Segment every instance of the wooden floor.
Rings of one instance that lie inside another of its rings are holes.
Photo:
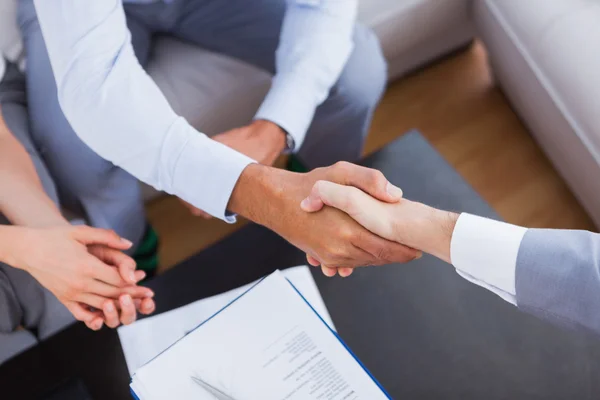
[[[562,180],[542,153],[493,81],[487,67],[485,51],[479,43],[468,50],[391,85],[376,114],[366,148],[367,153],[377,150],[410,129],[417,128],[466,180],[506,221],[524,226],[594,230],[594,226]],[[149,218],[159,233],[161,240],[161,270],[167,269],[243,226],[243,222],[233,226],[215,220],[207,221],[191,217],[176,199],[167,197],[156,200],[148,206]]]

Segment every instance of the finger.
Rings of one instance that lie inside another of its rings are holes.
[[[317,181],[307,199],[307,203],[314,203],[317,199],[327,206],[333,207],[338,209],[353,217],[359,214],[361,210],[370,209],[374,207],[368,207],[369,203],[378,202],[361,190],[355,187],[342,185],[328,181]]]
[[[94,294],[101,296],[105,298],[118,299],[123,294],[128,294],[135,299],[151,298],[154,296],[154,292],[150,289],[142,286],[135,286],[135,285],[123,287],[116,287],[97,280],[94,280],[87,289],[88,292]]]
[[[87,324],[93,322],[97,318],[103,315],[99,312],[94,312],[89,310],[82,305],[76,302],[71,301],[64,304],[67,308],[75,318],[76,320],[84,322]]]
[[[313,266],[316,267],[320,266],[321,264],[317,259],[307,254],[306,256],[307,258],[308,263]]]
[[[90,254],[88,259],[88,263],[90,267],[89,277],[93,278],[97,280],[116,287],[124,287],[129,285],[129,282],[124,280],[119,272],[117,268],[108,265],[103,262]]]
[[[123,325],[128,325],[134,322],[136,318],[136,312],[134,303],[130,295],[122,295],[119,300],[121,308],[121,316],[120,320]]]
[[[90,322],[87,322],[85,323],[88,328],[95,331],[99,331],[102,327],[104,323],[104,322],[103,318],[99,317],[96,318]]]
[[[403,195],[402,190],[389,182],[385,176],[379,171],[374,169],[368,168],[345,162],[340,162],[333,168],[335,181],[346,186],[353,186],[359,188],[373,197],[386,202],[394,203],[400,201]]]
[[[147,299],[142,300],[140,308],[138,308],[141,313],[145,315],[147,315],[152,314],[155,310],[156,309],[155,302],[151,299],[147,298]]]
[[[154,293],[151,289],[141,286],[129,286],[122,289],[120,294],[127,294],[134,299],[139,299],[144,300],[142,299],[150,298],[150,299],[154,297]]]
[[[302,201],[300,205],[302,210],[306,212],[315,212],[319,211],[323,208],[325,204],[320,195],[318,189],[318,181],[313,187],[309,196]]]
[[[134,285],[139,281],[135,274],[136,263],[132,258],[120,251],[108,247],[97,245],[89,246],[88,250],[92,255],[107,265],[117,267],[119,273],[122,279],[126,282]]]
[[[123,279],[131,284],[137,284],[138,280],[137,281],[135,273],[136,267],[136,262],[132,258],[121,252],[115,251],[114,250],[110,252],[110,264],[117,266],[121,277]]]
[[[104,303],[108,298],[94,294],[85,292],[87,293],[82,293],[77,296],[77,301],[83,304],[94,308],[99,310],[103,310]]]
[[[371,255],[372,259],[369,264],[376,265],[383,265],[392,262],[404,263],[421,257],[421,252],[412,248],[390,241],[369,233],[361,236],[359,243],[352,243],[360,249]]]
[[[98,244],[121,250],[127,250],[133,245],[132,242],[121,237],[113,231],[104,229],[94,228],[87,226],[80,226],[73,228],[73,237],[81,243],[85,245],[91,245]]]
[[[356,187],[340,185],[329,181],[318,181],[313,188],[311,195],[320,198],[325,205],[339,209],[347,214],[368,230],[381,237],[393,240],[397,236],[389,209],[385,209],[386,205]]]
[[[338,269],[338,273],[341,277],[345,278],[349,276],[353,273],[353,269],[351,268],[343,268],[343,267]]]
[[[324,275],[328,277],[334,277],[337,273],[337,269],[323,265],[322,264],[321,268]]]
[[[92,280],[86,288],[86,292],[96,295],[100,296],[106,299],[117,299],[123,293],[123,289],[118,287],[113,286],[97,280]]]
[[[105,318],[105,322],[107,326],[114,329],[119,326],[120,322],[119,320],[119,316],[115,302],[111,300],[106,300],[102,309],[104,313]]]
[[[138,283],[146,278],[146,273],[142,270],[136,270],[134,273],[136,281],[136,283]]]
[[[146,315],[150,314],[155,311],[155,302],[151,299],[147,298],[149,299],[133,299],[134,303],[135,309],[139,312]]]

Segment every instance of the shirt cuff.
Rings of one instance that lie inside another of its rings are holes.
[[[305,80],[299,78],[288,76],[276,76],[273,80],[272,86],[256,115],[255,119],[267,120],[276,124],[291,135],[294,140],[295,147],[292,151],[297,152],[301,147],[319,104],[319,101],[309,88]]]
[[[522,240],[528,229],[525,228],[464,213],[458,219],[451,240],[451,260],[460,275],[472,282],[488,289],[510,302],[516,304],[515,278],[517,257]]]
[[[227,206],[234,188],[243,170],[250,164],[256,161],[222,144],[212,140],[203,135],[196,135],[191,138],[183,149],[178,160],[172,184],[179,189],[178,195],[187,201],[211,215],[230,223],[236,223],[236,216],[227,211]],[[202,188],[197,184],[202,182]],[[201,165],[198,164],[201,157]]]

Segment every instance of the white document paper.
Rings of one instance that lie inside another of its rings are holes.
[[[141,320],[131,325],[119,327],[118,332],[129,371],[131,375],[140,368],[185,335],[253,286],[256,282],[219,295],[204,299],[159,315]],[[300,266],[288,269],[282,272],[285,277],[291,281],[318,313],[331,327],[335,329],[315,282],[307,266]]]
[[[303,298],[285,278],[281,272],[277,272],[264,279],[241,297],[162,353],[135,373],[131,387],[141,400],[186,399],[212,400],[217,399],[256,400],[370,400],[389,399],[382,390]],[[203,386],[197,383],[198,378],[203,381]]]

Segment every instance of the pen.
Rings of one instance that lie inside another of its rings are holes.
[[[200,378],[196,376],[191,376],[191,378],[194,382],[213,395],[218,400],[235,400],[234,398],[228,395],[222,391],[206,382]]]

